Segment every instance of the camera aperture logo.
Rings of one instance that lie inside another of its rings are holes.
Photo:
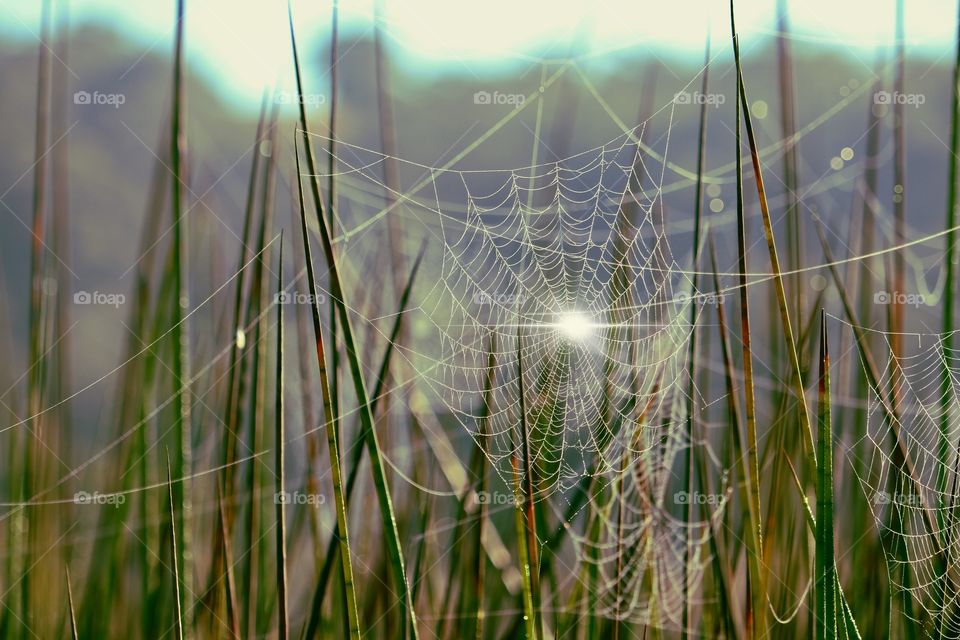
[[[706,505],[717,506],[722,505],[725,501],[725,496],[722,494],[708,494],[697,492],[693,492],[679,491],[674,494],[674,504],[681,505]]]
[[[275,294],[274,298],[275,304],[315,305],[314,304],[324,305],[328,298],[322,294],[314,295],[296,291],[282,291]]]
[[[513,493],[505,492],[491,492],[481,491],[476,494],[477,503],[481,505],[514,505],[518,504],[518,498]]]
[[[127,497],[123,494],[119,494],[79,491],[74,494],[73,500],[74,504],[81,505],[111,505],[117,508],[121,505],[125,504]]]
[[[475,105],[507,105],[516,107],[520,107],[525,103],[526,99],[525,95],[517,93],[514,94],[502,93],[498,91],[491,92],[485,91],[476,91],[473,97]]]
[[[892,494],[884,491],[876,491],[871,498],[871,503],[875,506],[894,505],[902,507],[924,508],[926,505],[922,496],[914,493],[901,493],[897,492]]]
[[[693,92],[681,91],[674,94],[673,103],[680,105],[703,105],[712,106],[717,109],[726,102],[726,96],[719,93],[704,93],[697,91]]]
[[[919,293],[915,294],[898,292],[877,291],[873,297],[874,304],[881,305],[889,305],[894,304],[906,306],[912,306],[916,308],[926,305],[926,299],[924,295]]]
[[[908,93],[881,91],[874,93],[874,104],[881,105],[901,105],[912,106],[917,109],[926,102],[926,98],[925,94],[917,93]]]
[[[96,291],[91,292],[83,291],[76,291],[73,297],[74,304],[81,305],[102,305],[111,306],[118,308],[125,303],[125,295],[120,293],[107,293]]]
[[[73,104],[78,105],[111,106],[118,110],[126,101],[126,94],[118,93],[106,93],[98,91],[89,92],[82,90],[74,92],[73,99]]]

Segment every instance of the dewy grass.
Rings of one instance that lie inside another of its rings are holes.
[[[541,353],[537,334],[523,327],[516,349],[501,327],[483,327],[466,358],[475,386],[461,416],[439,409],[427,368],[449,362],[426,362],[420,313],[442,277],[422,249],[414,262],[406,252],[421,229],[405,226],[418,204],[403,183],[429,185],[402,171],[395,154],[410,132],[394,127],[386,23],[377,24],[374,47],[380,150],[392,149],[377,170],[387,208],[372,270],[341,232],[377,194],[356,190],[346,138],[356,122],[344,89],[356,82],[334,16],[331,75],[337,76],[327,102],[329,163],[315,160],[305,112],[299,109],[295,157],[284,156],[282,113],[265,95],[241,192],[222,209],[239,242],[198,251],[206,227],[193,214],[188,175],[204,176],[207,160],[186,147],[186,3],[176,1],[172,93],[149,188],[124,325],[130,330],[115,345],[125,361],[99,424],[112,443],[86,458],[88,428],[71,373],[85,341],[65,334],[84,315],[68,305],[79,285],[52,257],[70,251],[71,232],[88,229],[71,197],[68,157],[54,142],[78,114],[59,103],[69,96],[63,42],[51,38],[50,22],[64,4],[44,1],[40,37],[34,164],[19,206],[30,215],[20,330],[0,324],[2,356],[28,361],[22,385],[0,395],[15,428],[3,424],[5,510],[1,638],[46,637],[326,637],[551,638],[811,637],[860,638],[856,615],[867,637],[948,637],[957,627],[954,537],[960,474],[949,435],[957,415],[949,369],[933,372],[929,455],[917,449],[904,392],[888,384],[886,330],[913,328],[908,308],[872,302],[876,288],[909,285],[911,259],[899,248],[875,247],[880,230],[902,245],[910,209],[887,194],[890,178],[902,188],[911,154],[903,121],[884,129],[882,111],[871,109],[865,147],[845,169],[858,178],[851,207],[864,229],[850,223],[844,260],[833,260],[822,218],[806,216],[796,144],[807,140],[807,94],[792,94],[802,58],[789,58],[785,0],[779,0],[780,47],[765,92],[780,100],[779,122],[754,131],[738,37],[733,35],[736,71],[735,131],[710,133],[736,140],[737,160],[708,171],[707,104],[671,114],[696,142],[696,173],[689,165],[669,203],[654,213],[656,242],[680,228],[696,298],[680,320],[694,325],[675,371],[665,365],[640,380],[630,376],[649,335],[630,321],[645,299],[633,299],[631,270],[670,268],[665,261],[634,265],[626,242],[614,245],[609,289],[596,291],[611,325],[631,324],[623,338],[611,330],[596,343],[595,421],[578,426],[596,447],[580,461],[568,453],[572,429],[563,419],[563,402],[584,402],[585,393],[563,394],[555,381],[579,363],[567,353]],[[956,239],[960,130],[960,27],[951,90],[947,175],[942,317],[935,317],[946,357],[956,348]],[[284,268],[282,255],[270,259],[277,183],[290,187],[295,231],[305,250]],[[899,519],[864,498],[862,487],[882,487],[889,468],[903,478],[897,487],[933,500]],[[623,199],[616,233],[646,241],[639,218],[649,204]],[[750,272],[751,221],[763,226],[771,273]],[[70,501],[72,492],[98,489],[128,499],[119,506],[82,507]],[[282,302],[276,293],[305,271],[311,310]],[[928,576],[896,538],[908,535],[932,540]],[[714,183],[737,195],[736,209],[709,215],[702,209]],[[808,430],[792,402],[803,402],[801,373],[819,389]],[[312,497],[332,489],[318,509],[271,499],[303,485]],[[743,149],[749,149],[759,200],[755,219],[744,195]],[[675,490],[727,497],[722,508],[710,502],[665,506]],[[818,267],[804,251],[802,219],[819,233],[824,259]],[[640,120],[656,135],[659,99],[644,87]],[[902,91],[908,79],[902,38],[894,61],[888,89]],[[297,314],[299,379],[290,378],[290,348],[283,342]],[[536,131],[547,132],[553,103],[547,92],[538,99]],[[587,112],[563,103],[554,130],[585,118]],[[867,581],[859,569],[888,559],[894,570]],[[762,181],[783,170],[784,194],[766,194]],[[497,460],[486,447],[500,437],[517,449]],[[721,296],[737,289],[740,330]],[[336,391],[334,351],[338,351],[349,386]],[[691,446],[658,467],[673,438]],[[659,176],[636,160],[636,187]],[[200,303],[208,283],[224,283],[223,294]],[[552,494],[553,484],[571,467],[580,475]],[[897,336],[893,351],[908,358],[913,342]],[[786,230],[782,271],[773,229]],[[829,267],[830,287],[805,285]],[[715,313],[698,290],[712,287],[718,300]],[[490,501],[507,487],[517,506]],[[899,35],[909,15],[902,1],[897,14]],[[760,153],[757,137],[780,136]],[[886,430],[880,447],[872,439],[878,422]],[[573,142],[571,125],[561,132],[561,147]],[[842,307],[843,321],[829,321],[831,306]],[[563,446],[563,455],[546,460],[542,451]],[[774,289],[756,308],[763,281]],[[472,419],[469,435],[455,421]]]

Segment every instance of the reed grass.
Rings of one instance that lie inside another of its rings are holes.
[[[570,443],[556,380],[577,364],[566,351],[541,354],[536,335],[519,326],[515,345],[499,326],[473,345],[473,427],[468,435],[432,396],[416,317],[442,277],[424,242],[415,258],[410,250],[417,235],[395,157],[408,132],[393,121],[404,106],[393,90],[385,6],[376,1],[370,78],[352,76],[342,57],[358,45],[341,32],[341,4],[333,2],[328,45],[330,89],[322,163],[304,106],[305,83],[292,10],[289,21],[298,102],[292,159],[284,156],[283,115],[268,92],[260,106],[243,194],[223,208],[241,230],[238,245],[205,251],[190,184],[196,163],[187,141],[186,0],[177,0],[169,106],[153,166],[129,305],[115,400],[102,410],[112,445],[77,465],[80,424],[70,397],[77,344],[59,340],[72,324],[69,275],[48,254],[69,252],[75,226],[67,148],[46,149],[68,127],[67,27],[51,28],[63,5],[44,0],[39,36],[30,229],[29,281],[24,344],[29,373],[4,409],[22,429],[0,429],[6,464],[0,479],[8,503],[2,530],[0,637],[221,637],[550,639],[840,637],[894,637],[947,637],[956,620],[955,535],[960,468],[949,436],[955,411],[949,370],[938,372],[939,409],[930,465],[900,425],[911,415],[897,384],[884,384],[884,346],[866,327],[904,332],[913,320],[900,303],[879,311],[870,299],[876,285],[903,292],[912,267],[902,247],[877,247],[883,230],[896,246],[906,243],[907,110],[896,104],[890,132],[871,108],[864,161],[849,208],[862,226],[851,223],[843,260],[834,259],[824,219],[807,216],[799,146],[809,131],[785,0],[778,0],[775,71],[780,120],[761,132],[746,93],[750,61],[742,60],[733,3],[730,15],[736,90],[730,134],[720,126],[726,114],[699,104],[694,171],[671,164],[693,196],[692,220],[668,219],[673,203],[649,212],[658,241],[676,228],[690,229],[691,291],[713,288],[719,303],[709,310],[695,294],[683,318],[692,326],[681,372],[657,371],[624,387],[616,333],[638,306],[628,243],[643,207],[624,196],[617,211],[614,266],[605,292],[607,333],[596,340],[596,421],[581,427],[594,446],[575,479],[553,492],[575,455],[546,460],[542,451]],[[346,177],[353,83],[368,82],[375,87],[384,200],[388,215],[371,265],[356,263],[342,225],[355,216],[352,178]],[[951,90],[942,316],[937,317],[946,353],[955,349],[957,185],[960,147],[960,25]],[[890,432],[889,467],[903,478],[898,490],[929,494],[933,469],[938,508],[880,522],[860,489],[882,485],[869,430],[874,420]],[[547,91],[530,93],[532,134],[554,131],[564,154],[587,110],[569,83],[553,123]],[[102,484],[128,500],[114,508],[80,510],[69,497],[100,470]],[[284,228],[274,220],[278,184],[290,188],[296,247],[284,266]],[[904,35],[906,3],[898,1],[892,90],[903,92],[908,81]],[[704,211],[706,187],[730,178],[736,191],[736,211],[713,216]],[[929,537],[934,578],[918,572],[899,537]],[[651,73],[643,84],[639,120],[655,128],[659,98]],[[714,139],[735,140],[733,167],[707,168]],[[879,165],[889,147],[896,190],[887,221]],[[301,485],[314,497],[332,488],[332,498],[317,509],[279,498]],[[665,497],[679,490],[728,500],[668,507]],[[664,474],[653,466],[670,447],[674,419],[683,445]],[[705,96],[718,75],[708,41],[699,89]],[[286,327],[295,322],[299,380],[290,377]],[[302,282],[311,299],[308,311],[277,296]],[[813,266],[803,240],[813,225],[825,262]],[[630,325],[627,360],[641,359],[642,327]],[[485,447],[498,438],[515,448],[496,467]],[[222,293],[199,304],[208,266]],[[865,581],[861,568],[888,559],[893,570]],[[638,160],[629,178],[637,189],[653,174]],[[782,173],[783,198],[768,194],[764,179]],[[829,271],[829,289],[807,287],[807,277]],[[505,490],[515,499],[501,508],[483,498]],[[544,67],[532,79],[548,88],[558,76]],[[910,346],[896,332],[891,353],[904,357]],[[751,169],[759,217],[742,181]],[[941,602],[920,602],[929,584],[944,594]],[[513,424],[500,423],[506,404],[520,408]],[[68,535],[77,520],[90,523],[89,536]],[[750,220],[766,241],[757,260]],[[658,253],[644,269],[672,269]],[[757,138],[772,131],[780,140],[764,149]],[[737,290],[737,309],[723,305],[723,294]],[[549,147],[540,140],[532,152],[534,165]],[[757,274],[749,265],[770,262],[770,274]],[[58,281],[56,297],[43,293],[49,279]],[[723,271],[719,246],[736,265]],[[806,401],[816,381],[816,413]],[[756,306],[764,282],[773,292]],[[845,322],[827,320],[837,305]],[[223,359],[208,360],[212,343]]]
[[[743,351],[742,370],[744,382],[747,459],[747,500],[749,517],[749,529],[746,534],[749,572],[749,598],[750,606],[747,616],[748,631],[754,639],[766,636],[766,592],[761,562],[763,555],[763,533],[760,525],[761,517],[756,409],[753,372],[753,357],[747,281],[746,225],[745,220],[742,176],[741,127],[741,109],[743,104],[742,100],[735,100],[736,179],[736,192],[737,236],[741,330],[740,337]],[[738,52],[737,35],[733,26],[734,50]],[[742,72],[738,64],[738,94],[739,90],[739,77]],[[733,8],[731,1],[731,17]]]
[[[301,229],[308,283],[313,302],[311,308],[324,418],[337,517],[337,525],[327,557],[332,559],[333,551],[333,540],[338,541],[342,576],[345,592],[348,627],[352,638],[360,638],[360,632],[353,573],[353,562],[349,544],[349,533],[346,500],[341,479],[340,449],[333,405],[332,391],[328,382],[327,362],[320,318],[320,296],[314,271],[302,191],[302,182],[298,180],[298,194],[300,210]],[[320,601],[315,603],[315,607],[322,602],[322,595]]]

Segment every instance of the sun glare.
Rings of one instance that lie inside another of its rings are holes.
[[[573,341],[583,341],[591,336],[594,331],[594,325],[586,315],[580,312],[568,312],[561,315],[556,322],[556,328],[566,338]]]

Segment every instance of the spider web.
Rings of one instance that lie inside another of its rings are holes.
[[[336,166],[367,199],[379,189],[432,232],[431,248],[440,247],[439,274],[416,308],[431,336],[404,350],[447,413],[474,440],[508,490],[481,497],[500,505],[522,502],[528,452],[535,500],[557,515],[569,533],[578,561],[594,575],[584,597],[596,615],[667,626],[680,626],[685,590],[694,595],[710,558],[703,548],[709,541],[711,521],[686,522],[678,512],[675,492],[681,453],[694,445],[687,436],[687,364],[690,334],[700,311],[691,283],[674,258],[664,231],[661,189],[667,148],[655,156],[644,151],[642,124],[598,148],[554,162],[515,169],[473,171],[430,168],[339,141]],[[386,162],[427,175],[413,190],[392,191],[381,180]],[[721,517],[726,494],[719,497],[710,517]],[[575,499],[589,494],[592,511]],[[551,533],[537,530],[543,544]],[[377,189],[357,185],[367,180]]]
[[[930,635],[952,638],[960,637],[960,577],[956,572],[956,560],[960,551],[960,521],[957,517],[958,467],[958,438],[960,434],[960,352],[947,345],[948,334],[900,334],[900,354],[894,346],[896,335],[872,330],[869,337],[879,343],[886,358],[875,385],[870,381],[869,366],[860,356],[868,384],[866,434],[869,453],[865,476],[858,477],[881,535],[890,580],[895,593],[906,595],[927,614],[923,621]]]

